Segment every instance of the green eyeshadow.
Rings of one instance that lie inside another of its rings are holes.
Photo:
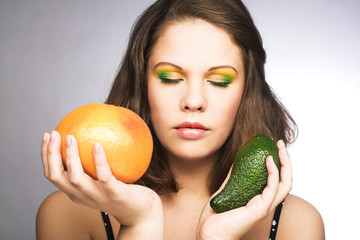
[[[166,79],[169,78],[170,75],[169,72],[161,72],[157,74],[159,75],[157,76],[161,79],[165,79],[164,78]]]

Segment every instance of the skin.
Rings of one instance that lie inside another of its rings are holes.
[[[210,196],[207,178],[212,166],[219,156],[219,149],[223,144],[231,131],[237,109],[241,101],[244,83],[244,74],[241,50],[233,42],[228,34],[221,29],[201,20],[189,20],[168,26],[155,44],[148,65],[147,78],[151,118],[155,131],[160,141],[164,146],[172,170],[181,187],[177,194],[165,194],[159,195],[145,187],[121,183],[112,176],[103,149],[97,143],[94,147],[94,155],[97,168],[98,181],[93,180],[83,172],[78,156],[76,140],[70,135],[67,139],[67,172],[63,168],[60,151],[60,138],[57,132],[44,133],[41,151],[45,177],[61,190],[50,195],[40,207],[37,217],[37,239],[107,239],[99,210],[109,212],[114,232],[120,239],[260,239],[268,239],[275,207],[286,197],[279,224],[277,239],[324,239],[324,229],[321,217],[315,208],[300,198],[289,194],[292,184],[291,162],[285,145],[282,141],[278,142],[280,160],[282,165],[281,176],[271,158],[267,158],[268,178],[268,185],[261,195],[254,197],[246,206],[219,214],[214,213],[209,205]],[[204,136],[193,139],[185,138],[177,133],[175,128],[184,121],[199,122],[208,129]]]

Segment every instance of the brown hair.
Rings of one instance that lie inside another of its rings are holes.
[[[146,68],[154,44],[166,26],[172,23],[182,21],[186,19],[202,19],[227,31],[237,45],[242,49],[245,72],[245,87],[241,103],[237,113],[233,130],[221,149],[220,157],[209,176],[209,189],[212,193],[216,191],[224,180],[232,164],[239,147],[257,134],[265,134],[271,137],[276,141],[282,139],[287,145],[295,140],[297,131],[295,122],[273,92],[265,80],[264,66],[266,58],[266,54],[263,48],[261,37],[245,5],[239,0],[159,0],[152,5],[137,19],[130,36],[128,47],[108,97],[105,103],[126,107],[140,115],[149,126],[154,138],[154,150],[152,160],[146,173],[137,183],[150,187],[159,193],[168,192],[177,192],[179,187],[171,172],[164,154],[164,149],[154,133],[150,117],[150,111],[147,93]]]

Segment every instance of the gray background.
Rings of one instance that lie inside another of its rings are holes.
[[[148,0],[124,1],[108,0],[104,1],[16,0],[0,0],[0,239],[35,239],[35,220],[37,209],[44,198],[55,189],[43,176],[40,154],[41,137],[44,131],[51,131],[66,114],[75,108],[88,103],[104,101],[124,51],[131,26],[135,19],[152,1]],[[359,197],[357,193],[359,182],[359,146],[360,54],[360,0],[312,0],[295,1],[277,0],[271,1],[245,0],[263,37],[268,56],[266,68],[268,81],[283,101],[299,125],[300,134],[297,142],[289,148],[294,169],[294,186],[292,192],[313,203],[324,217],[327,239],[350,239],[358,235]]]

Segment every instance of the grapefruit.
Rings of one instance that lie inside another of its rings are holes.
[[[93,147],[94,143],[100,143],[104,149],[112,174],[119,180],[125,183],[132,183],[139,179],[145,172],[150,164],[153,148],[153,142],[150,130],[145,122],[135,113],[127,108],[106,104],[93,103],[82,106],[74,110],[64,117],[58,125],[56,129],[61,135],[61,147],[63,163],[66,167],[66,135],[72,135],[77,139],[80,160],[82,164],[84,171],[93,178],[97,179],[93,153]]]

